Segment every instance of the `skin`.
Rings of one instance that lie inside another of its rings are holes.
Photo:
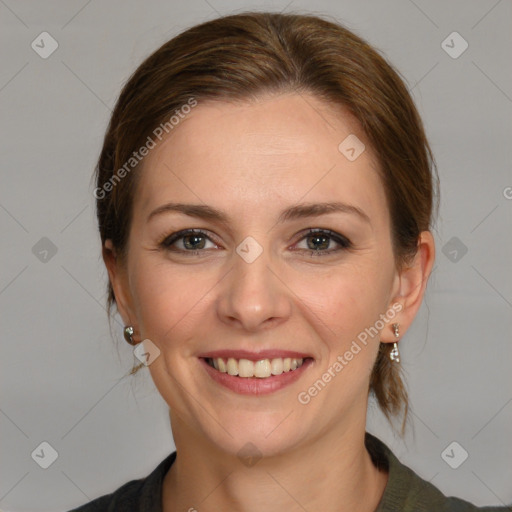
[[[391,323],[399,322],[402,337],[418,312],[434,260],[434,241],[430,232],[421,233],[416,259],[398,272],[391,243],[389,213],[375,158],[358,122],[344,110],[328,105],[311,95],[288,94],[264,96],[250,103],[201,102],[146,158],[135,201],[126,262],[117,257],[110,240],[104,246],[104,258],[123,321],[135,328],[135,341],[150,339],[162,353],[148,368],[157,388],[168,405],[178,457],[163,481],[163,510],[277,510],[374,511],[387,483],[387,474],[376,470],[364,445],[369,380],[380,342],[395,342]],[[214,349],[245,349],[255,351],[276,348],[309,353],[315,360],[298,381],[272,394],[258,397],[237,394],[215,383],[201,365],[197,355]],[[358,335],[396,304],[404,308],[306,405],[299,403],[297,395],[306,390],[347,350]],[[320,203],[337,200],[364,210],[369,222],[354,214],[337,212],[277,223],[281,211],[298,203]],[[169,201],[208,205],[226,212],[227,223],[169,212],[146,219],[153,210]],[[162,249],[159,244],[167,235],[186,228],[202,228],[207,236],[200,255],[187,255],[183,237],[173,245],[182,252]],[[326,228],[347,237],[353,245],[345,250],[331,237],[323,247],[335,252],[324,255],[314,254],[307,228]],[[337,148],[350,133],[366,144],[366,150],[352,163]],[[256,260],[248,264],[235,250],[248,235],[256,239],[263,251]],[[236,453],[250,441],[263,458],[249,468]]]

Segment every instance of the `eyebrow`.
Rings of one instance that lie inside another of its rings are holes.
[[[309,217],[314,217],[332,213],[343,213],[355,215],[371,225],[370,217],[362,210],[359,207],[341,202],[327,202],[323,203],[303,203],[292,206],[282,211],[279,216],[277,224],[292,220]],[[229,225],[229,219],[227,214],[217,209],[207,205],[178,203],[171,202],[160,206],[151,212],[147,219],[147,223],[154,217],[161,214],[171,212],[175,212],[207,220],[216,221],[222,224]]]

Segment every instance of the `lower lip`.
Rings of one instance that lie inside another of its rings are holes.
[[[299,369],[293,370],[285,372],[280,375],[263,378],[251,377],[245,378],[231,375],[221,372],[210,366],[204,358],[199,358],[206,371],[213,380],[225,387],[237,393],[247,395],[266,395],[277,391],[297,381],[314,360],[307,358]]]

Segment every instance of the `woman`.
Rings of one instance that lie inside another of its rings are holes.
[[[391,66],[364,41],[337,24],[312,16],[248,13],[213,20],[188,30],[163,45],[139,67],[123,89],[112,116],[97,168],[97,213],[109,283],[109,309],[115,304],[126,325],[124,336],[142,362],[133,372],[146,365],[169,410],[176,450],[149,475],[75,510],[191,511],[230,510],[387,511],[500,510],[476,507],[461,499],[448,497],[403,465],[381,441],[365,432],[368,395],[373,393],[387,418],[402,417],[402,435],[407,421],[407,394],[400,375],[399,340],[409,328],[421,304],[434,259],[434,242],[431,230],[437,183],[432,155],[420,118],[405,86]]]

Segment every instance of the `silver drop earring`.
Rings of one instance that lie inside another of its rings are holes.
[[[397,341],[393,342],[393,347],[390,353],[390,357],[391,361],[393,361],[397,363],[400,363],[400,357],[397,340],[398,342],[399,336],[399,324],[395,322],[392,326],[394,334],[395,337]]]

